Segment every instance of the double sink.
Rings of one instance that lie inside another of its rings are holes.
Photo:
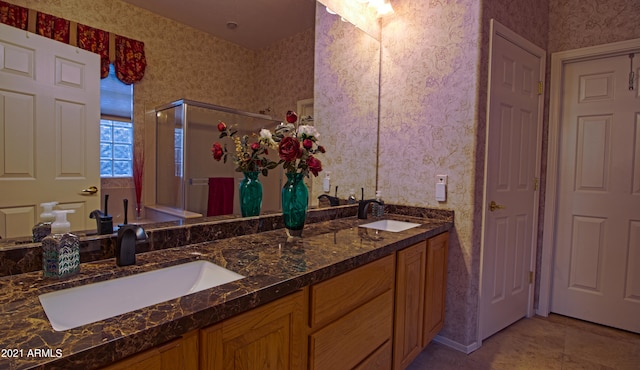
[[[208,261],[199,260],[143,273],[85,285],[43,294],[39,296],[40,302],[54,330],[63,331],[116,316],[234,281],[245,277]],[[381,220],[361,225],[359,227],[392,232],[400,232],[420,225],[421,224],[390,220]]]

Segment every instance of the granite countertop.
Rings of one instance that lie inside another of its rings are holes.
[[[438,219],[391,214],[383,218],[402,220],[423,224],[418,227],[396,233],[359,228],[358,224],[370,222],[376,219],[362,220],[352,217],[314,223],[306,225],[302,238],[288,238],[284,229],[275,230],[137,254],[136,266],[116,267],[114,258],[81,264],[81,274],[60,280],[43,279],[41,272],[30,272],[0,278],[0,369],[50,368],[54,369],[97,368],[163,343],[194,329],[205,327],[291,293],[305,286],[319,282],[451,229],[454,217]],[[38,300],[40,294],[66,288],[138,273],[187,262],[193,260],[207,260],[245,276],[243,279],[101,321],[61,332],[53,330]]]

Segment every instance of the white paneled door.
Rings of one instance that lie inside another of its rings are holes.
[[[629,54],[593,60],[569,63],[565,66],[563,86],[563,108],[560,133],[557,221],[551,311],[557,313],[640,333],[640,91],[636,78],[634,91],[629,88],[631,66]],[[636,69],[640,62],[636,53]]]
[[[82,192],[93,186],[99,189],[99,121],[100,117],[99,104],[99,55],[5,25],[0,23],[0,234],[3,238],[29,235],[41,212],[39,204],[43,202],[59,201],[62,208],[75,209],[76,213],[68,216],[75,231],[96,228],[89,223],[89,212],[100,207],[99,193]]]
[[[505,31],[492,33],[488,132],[487,144],[484,226],[481,273],[480,312],[480,336],[484,339],[532,312],[532,285],[530,279],[531,264],[536,231],[537,183],[539,149],[541,137],[540,109],[542,101],[539,91],[539,82],[544,69],[544,51],[511,33],[511,39],[505,38]]]

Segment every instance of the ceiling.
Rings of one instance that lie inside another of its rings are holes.
[[[122,0],[125,2],[203,31],[242,46],[249,49],[258,50],[284,38],[291,36],[313,26],[315,22],[315,0],[167,0]],[[234,30],[227,27],[228,22],[235,22],[238,26]]]

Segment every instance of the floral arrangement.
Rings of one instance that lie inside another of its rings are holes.
[[[261,172],[264,176],[268,176],[268,170],[273,169],[281,163],[272,161],[267,157],[269,148],[277,149],[277,145],[273,139],[270,131],[265,129],[261,130],[260,135],[255,139],[255,133],[250,137],[248,134],[241,137],[235,136],[238,131],[229,129],[225,123],[221,121],[217,124],[217,128],[220,133],[219,138],[222,139],[228,137],[234,141],[235,153],[232,157],[236,167],[236,172]],[[219,142],[215,142],[212,146],[211,150],[213,158],[217,161],[223,160],[226,164],[229,152],[226,146],[222,146]]]
[[[325,148],[318,144],[319,134],[314,126],[304,125],[294,126],[298,119],[297,113],[289,110],[286,115],[287,124],[283,124],[276,128],[271,138],[274,141],[278,143],[278,153],[284,168],[287,173],[300,173],[307,177],[310,171],[316,178],[322,170],[322,163],[314,155],[318,153],[325,153]]]

